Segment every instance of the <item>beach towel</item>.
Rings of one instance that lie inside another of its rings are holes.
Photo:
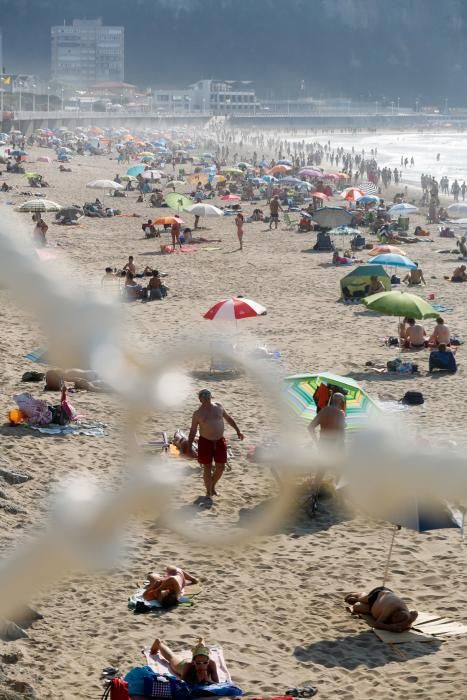
[[[54,424],[46,427],[36,426],[26,424],[22,424],[21,427],[30,428],[43,434],[52,435],[82,435],[96,437],[104,436],[108,434],[105,429],[107,426],[102,423],[94,423],[80,422],[73,425],[68,424],[63,426]]]
[[[216,664],[219,679],[219,683],[233,683],[225,661],[222,647],[217,645],[209,646],[210,653],[210,657]],[[150,652],[150,647],[146,647],[143,651],[147,664],[155,673],[162,674],[173,675],[168,662],[158,654],[153,656]],[[184,650],[178,655],[184,660],[191,661],[192,657],[192,650]]]
[[[419,642],[432,642],[436,640],[442,641],[451,636],[467,634],[467,626],[449,619],[438,616],[434,614],[420,612],[412,628],[404,632],[399,633],[375,629],[374,626],[375,621],[371,616],[367,615],[359,616],[371,627],[378,638],[382,641],[389,644],[397,644]]]
[[[43,348],[39,348],[32,351],[25,355],[24,354],[24,358],[36,363],[48,364],[47,363],[46,355],[47,351]]]
[[[45,262],[56,259],[57,257],[58,256],[54,253],[48,250],[40,249],[36,249],[35,251],[37,255],[40,260]]]
[[[453,308],[452,307],[448,307],[440,303],[430,303],[433,308],[433,309],[441,313],[442,312],[448,312],[453,310]]]
[[[215,251],[220,250],[223,248],[220,246],[208,246],[210,247],[205,247],[200,250],[211,252],[209,251]]]

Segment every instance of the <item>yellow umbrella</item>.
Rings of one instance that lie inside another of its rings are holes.
[[[189,175],[188,182],[191,184],[195,184],[195,185],[199,183],[206,184],[209,180],[209,175],[205,173],[198,173],[190,176]]]

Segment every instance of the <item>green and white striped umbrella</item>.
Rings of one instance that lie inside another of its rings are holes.
[[[52,201],[44,199],[37,199],[28,201],[22,204],[18,207],[17,211],[22,212],[57,212],[61,210],[62,206]]]
[[[305,421],[310,422],[316,416],[316,406],[313,396],[316,390],[321,383],[334,386],[344,390],[346,398],[346,424],[347,430],[354,431],[364,428],[369,418],[381,412],[379,407],[353,379],[332,374],[327,372],[321,373],[292,375],[285,378],[285,398],[287,402],[298,416]]]

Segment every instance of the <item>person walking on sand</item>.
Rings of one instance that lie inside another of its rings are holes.
[[[244,229],[243,231],[244,219],[242,212],[238,212],[235,218],[235,222],[237,229],[237,235],[239,243],[240,250],[243,250],[243,241]]]
[[[180,223],[176,220],[174,220],[171,226],[172,245],[174,252],[175,250],[176,243],[178,243],[181,250],[182,246],[182,245],[180,241]]]
[[[201,404],[200,408],[193,413],[191,427],[188,439],[188,454],[190,454],[195,436],[199,428],[198,453],[198,462],[203,468],[203,475],[207,498],[218,495],[215,488],[224,472],[227,461],[227,445],[224,435],[225,427],[224,420],[235,430],[239,439],[243,440],[244,436],[240,431],[235,421],[224,409],[220,403],[212,402],[211,392],[206,388],[199,392],[198,397]]]
[[[269,230],[272,230],[272,224],[275,223],[275,228],[277,231],[279,219],[279,211],[283,211],[278,198],[276,194],[271,200],[269,204],[270,210],[270,215]]]

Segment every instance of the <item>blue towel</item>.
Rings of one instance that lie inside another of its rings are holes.
[[[442,304],[436,303],[434,303],[430,305],[434,308],[433,309],[439,312],[446,312],[454,310],[451,308],[453,307],[447,307]]]
[[[47,364],[46,354],[47,352],[44,348],[39,348],[32,351],[24,356],[26,360],[27,359],[33,362],[38,363]]]
[[[243,691],[241,689],[230,682],[224,682],[222,683],[213,683],[208,685],[202,684],[189,684],[190,693],[192,698],[196,698],[209,696],[224,697],[237,697],[243,695]]]

